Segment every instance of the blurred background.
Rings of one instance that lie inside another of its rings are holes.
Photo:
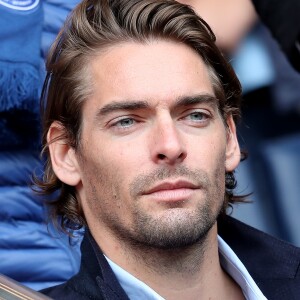
[[[64,235],[60,236],[45,224],[47,214],[40,200],[34,195],[29,187],[31,181],[30,177],[33,171],[42,174],[42,164],[39,157],[40,148],[39,139],[39,95],[45,74],[44,67],[44,59],[51,44],[69,12],[80,0],[36,0],[15,2],[7,0],[0,2],[0,191],[0,272],[34,289],[39,289],[63,282],[78,270],[80,257],[78,253],[79,241],[72,246]],[[247,150],[249,156],[247,160],[241,163],[236,172],[238,184],[237,189],[238,194],[252,194],[248,197],[251,203],[235,205],[230,212],[233,216],[257,228],[296,245],[300,246],[300,143],[300,73],[294,70],[267,28],[261,23],[250,0],[184,0],[183,2],[192,6],[208,23],[216,34],[218,44],[232,64],[242,84],[244,93],[243,98],[242,121],[238,127],[239,140],[243,149]]]

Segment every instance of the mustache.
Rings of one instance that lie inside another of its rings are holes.
[[[173,169],[162,167],[157,169],[150,173],[146,174],[141,174],[133,180],[129,187],[131,196],[133,196],[141,194],[150,187],[155,185],[161,181],[168,179],[172,179],[174,180],[179,178],[182,179],[186,179],[192,183],[197,186],[205,187],[209,185],[210,181],[207,173],[202,170],[198,169],[191,169],[184,166],[179,166]]]

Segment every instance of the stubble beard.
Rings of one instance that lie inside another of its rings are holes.
[[[130,194],[133,204],[132,204],[130,225],[123,220],[121,215],[115,212],[122,206],[122,199],[121,186],[122,178],[108,178],[96,171],[91,173],[94,179],[90,178],[89,193],[89,205],[94,217],[94,221],[99,220],[98,228],[90,228],[91,232],[97,234],[94,230],[102,231],[101,226],[105,226],[107,234],[111,235],[118,241],[123,252],[134,264],[138,263],[153,272],[169,275],[174,272],[183,276],[196,273],[204,260],[209,244],[209,233],[216,221],[223,207],[225,188],[225,169],[220,163],[210,178],[203,170],[194,170],[181,166],[172,171],[168,169],[159,169],[147,175],[139,175],[130,185]],[[186,209],[182,207],[172,207],[158,216],[147,212],[140,204],[138,194],[164,179],[179,178],[179,177],[187,179],[200,186],[203,191],[197,205],[194,209]],[[101,182],[107,189],[100,196],[97,183]],[[118,182],[112,189],[108,184]],[[101,248],[101,239],[98,244]]]
[[[224,180],[221,179],[224,174],[220,174],[220,171],[215,172],[213,178],[215,178],[214,183],[210,180],[206,173],[200,170],[191,170],[182,166],[171,172],[169,169],[160,169],[150,174],[140,176],[130,184],[130,193],[133,199],[137,199],[136,195],[145,190],[154,183],[164,179],[175,178],[180,176],[191,180],[196,184],[200,185],[203,189],[204,199],[199,199],[198,204],[194,210],[177,207],[171,207],[159,216],[154,216],[149,213],[140,207],[138,199],[134,204],[132,224],[130,228],[124,226],[120,220],[112,216],[107,220],[116,235],[122,242],[135,248],[139,248],[144,251],[152,249],[171,251],[188,248],[197,244],[205,244],[205,240],[209,231],[215,223],[219,214],[223,207],[224,191]]]

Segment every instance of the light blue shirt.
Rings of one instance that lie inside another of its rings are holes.
[[[232,277],[242,290],[244,295],[247,300],[266,300],[266,297],[262,293],[252,278],[243,264],[237,256],[225,241],[218,235],[218,245],[221,265],[226,272]],[[130,300],[166,300],[162,297],[147,285],[126,271],[106,257],[106,258],[117,278],[120,284],[128,296]]]

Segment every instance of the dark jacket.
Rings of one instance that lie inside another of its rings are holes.
[[[230,246],[242,261],[257,284],[264,294],[269,300],[296,299],[300,299],[300,249],[272,237],[236,220],[228,216],[218,219],[219,234]],[[86,232],[81,248],[82,256],[81,267],[79,273],[64,284],[41,291],[54,299],[76,300],[85,299],[105,299],[109,300],[120,299],[128,299],[128,298],[118,282],[113,272],[90,233]]]

